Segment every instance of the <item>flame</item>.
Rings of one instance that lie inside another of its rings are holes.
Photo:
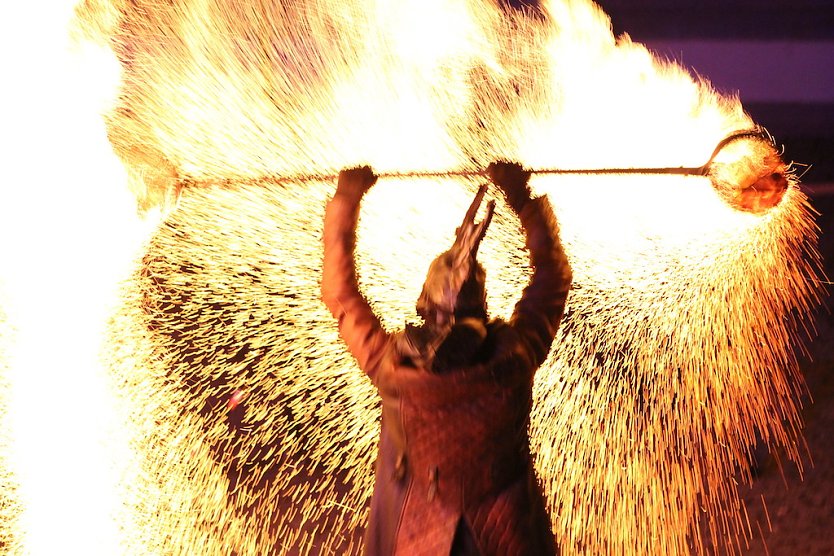
[[[4,126],[11,140],[3,168],[7,177],[0,192],[0,234],[4,239],[0,278],[0,398],[3,406],[2,463],[3,499],[0,512],[0,546],[8,554],[119,553],[117,488],[123,463],[130,457],[117,421],[112,382],[99,358],[108,310],[118,302],[117,282],[126,277],[140,239],[151,231],[137,217],[134,198],[127,190],[125,173],[109,144],[101,114],[119,80],[121,71],[111,51],[91,46],[74,46],[67,29],[73,14],[71,3],[35,13],[22,10],[9,20],[13,28],[2,34],[13,39],[16,58],[11,64],[10,97],[4,104]]]
[[[753,125],[739,103],[627,39],[613,36],[606,16],[591,2],[551,0],[538,12],[503,11],[487,1],[242,3],[235,0],[195,0],[141,5],[130,0],[85,0],[75,22],[99,42],[89,74],[69,59],[62,43],[39,62],[35,91],[61,91],[57,98],[15,99],[28,108],[17,127],[35,157],[19,161],[17,183],[53,152],[38,189],[4,190],[20,212],[9,211],[4,237],[26,232],[4,263],[8,340],[5,361],[8,444],[0,453],[4,482],[15,487],[4,536],[15,550],[49,554],[80,546],[85,553],[356,553],[370,493],[379,411],[373,388],[348,356],[318,296],[322,210],[339,168],[369,163],[379,172],[477,171],[494,159],[513,159],[533,168],[699,167],[726,135]],[[733,477],[749,478],[747,455],[757,435],[798,461],[798,397],[802,386],[793,352],[801,317],[817,302],[815,232],[807,201],[769,143],[741,141],[721,151],[709,176],[537,175],[530,185],[553,200],[575,275],[569,310],[549,360],[537,376],[531,438],[557,537],[565,554],[706,552],[716,545],[737,553],[749,535]],[[447,246],[480,177],[382,178],[364,201],[357,248],[362,286],[387,328],[395,329],[411,318],[428,262]],[[507,316],[529,275],[517,222],[501,201],[479,255],[487,271],[492,316]],[[159,230],[135,217],[128,186],[141,210],[169,210]],[[26,134],[28,123],[45,114],[62,123],[58,134]],[[98,117],[101,95],[119,83],[105,133]],[[139,245],[143,258],[124,290],[116,287]],[[106,367],[95,360],[104,336]],[[51,24],[62,30],[68,14],[62,12]],[[117,168],[106,138],[125,166]],[[101,51],[111,47],[119,66]]]

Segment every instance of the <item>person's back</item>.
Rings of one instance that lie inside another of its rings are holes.
[[[343,171],[337,192],[328,207],[325,222],[325,250],[322,297],[338,320],[341,334],[363,370],[370,376],[382,398],[383,414],[374,493],[366,536],[366,554],[550,554],[557,550],[531,460],[527,435],[534,375],[548,353],[560,320],[571,279],[570,269],[559,241],[554,216],[546,198],[529,199],[528,174],[514,164],[495,164],[488,171],[518,215],[526,233],[534,274],[509,322],[487,319],[484,271],[474,258],[493,211],[489,205],[486,218],[478,225],[473,220],[486,188],[482,187],[458,232],[454,246],[433,262],[417,307],[425,323],[392,335],[385,333],[357,288],[353,254],[359,200],[376,179],[368,168]]]

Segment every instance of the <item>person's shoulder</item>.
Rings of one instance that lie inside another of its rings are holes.
[[[487,322],[486,329],[487,327],[487,335],[488,339],[496,340],[496,339],[510,335],[515,335],[516,332],[513,326],[502,318],[494,318]]]
[[[503,319],[498,318],[490,320],[487,324],[487,337],[484,343],[488,346],[487,353],[487,359],[493,359],[500,357],[504,354],[514,351],[514,348],[518,341],[518,333],[512,325]]]
[[[531,368],[531,364],[524,348],[524,343],[517,329],[502,319],[496,319],[488,323],[488,343],[490,347],[488,356],[484,362],[490,369],[491,374],[502,381],[519,379],[527,375]]]

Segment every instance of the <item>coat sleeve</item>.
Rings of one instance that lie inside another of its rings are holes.
[[[337,319],[340,335],[362,370],[374,381],[386,350],[388,336],[367,301],[359,290],[354,259],[358,216],[361,197],[337,192],[326,207],[323,238],[324,248],[323,267],[321,287],[322,299],[332,314]]]
[[[572,281],[572,271],[560,241],[555,216],[548,198],[543,196],[527,201],[518,213],[526,238],[526,246],[529,251],[533,275],[520,300],[516,305],[510,322],[529,346],[533,363],[536,368],[543,363],[549,352],[563,314],[567,297]]]

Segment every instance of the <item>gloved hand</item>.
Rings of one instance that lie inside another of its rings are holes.
[[[499,187],[508,203],[513,210],[517,212],[521,211],[526,203],[530,198],[530,191],[528,183],[531,173],[518,164],[504,161],[491,163],[486,170],[487,174],[495,185]]]
[[[355,199],[360,199],[376,182],[378,177],[369,166],[361,166],[342,170],[339,174],[336,193],[348,196]]]

